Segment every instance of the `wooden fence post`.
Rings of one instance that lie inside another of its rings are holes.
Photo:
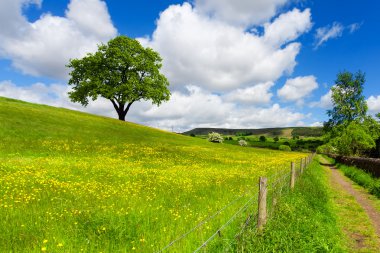
[[[267,178],[265,177],[260,177],[259,182],[259,187],[258,206],[258,230],[261,231],[262,231],[266,223],[267,219]]]
[[[293,189],[295,184],[295,166],[294,162],[291,162],[291,173],[290,184],[290,188]]]
[[[303,158],[301,158],[300,165],[300,173],[302,174],[304,169],[304,165]]]

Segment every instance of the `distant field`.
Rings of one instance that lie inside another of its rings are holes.
[[[195,249],[235,212],[246,201],[250,192],[256,190],[258,176],[271,175],[279,171],[288,171],[290,162],[305,156],[299,153],[247,148],[224,144],[213,144],[201,139],[174,134],[134,124],[72,111],[0,98],[0,252],[148,252],[157,251],[207,217],[240,195],[244,196],[220,214],[217,218],[190,234],[183,240],[173,245],[174,252],[185,252]]]

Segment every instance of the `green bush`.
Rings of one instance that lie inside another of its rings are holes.
[[[330,144],[325,144],[320,146],[316,149],[316,152],[319,154],[332,154],[336,153],[337,150]]]
[[[284,151],[291,151],[291,150],[290,146],[286,145],[280,145],[278,149]]]
[[[223,138],[221,134],[214,132],[212,132],[208,134],[208,141],[215,143],[221,143],[223,142]]]
[[[278,142],[279,141],[279,137],[277,136],[272,139],[276,142]]]
[[[260,136],[259,140],[262,142],[265,142],[266,141],[266,137],[264,136]]]

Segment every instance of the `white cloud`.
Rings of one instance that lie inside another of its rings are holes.
[[[369,111],[375,113],[379,113],[380,111],[380,95],[378,96],[371,96],[367,99],[367,103]]]
[[[172,125],[176,131],[182,131],[197,127],[215,127],[238,128],[250,128],[273,127],[296,125],[300,120],[304,118],[303,114],[292,111],[286,108],[282,108],[277,104],[267,107],[240,106],[234,103],[223,100],[221,96],[214,94],[195,86],[188,86],[186,94],[178,91],[173,92],[171,100],[159,107],[154,106],[145,111],[143,108],[137,108],[135,112],[139,115],[140,121],[146,124],[166,129],[171,129]]]
[[[1,14],[6,13],[6,16],[0,18],[2,25],[11,29],[0,30],[0,52],[2,56],[11,60],[13,66],[20,70],[24,73],[36,76],[44,76],[63,79],[66,79],[68,71],[65,66],[71,58],[83,57],[87,52],[91,52],[95,50],[100,42],[105,42],[117,34],[117,32],[113,25],[106,6],[105,2],[98,0],[71,0],[65,15],[65,17],[54,16],[48,13],[42,15],[39,19],[34,22],[27,21],[26,17],[22,15],[22,8],[27,3],[36,3],[37,1],[20,0],[16,1],[12,0],[5,0],[0,3]]]
[[[195,4],[197,9],[202,13],[210,14],[217,19],[233,24],[238,25],[245,26],[261,24],[267,21],[274,16],[279,8],[285,4],[289,0],[233,0],[235,1],[227,0],[195,0]]]
[[[281,98],[286,101],[296,101],[300,102],[314,90],[318,88],[318,84],[315,77],[311,75],[312,76],[295,77],[297,78],[288,79],[285,84],[282,88],[278,90],[277,95]]]
[[[321,108],[328,109],[332,108],[333,104],[332,101],[332,93],[331,88],[326,94],[321,97],[319,101],[310,103],[310,106],[313,107],[319,107]]]
[[[309,125],[312,127],[322,127],[323,126],[323,122],[315,122]]]
[[[315,48],[317,48],[321,46],[322,44],[331,39],[337,38],[342,36],[344,28],[345,27],[341,24],[337,22],[335,22],[331,25],[330,25],[316,29],[315,40],[316,38],[315,44]]]
[[[140,39],[144,45],[152,47],[160,53],[164,60],[163,71],[168,77],[172,85],[176,87],[183,87],[183,85],[194,84],[215,91],[226,91],[246,87],[251,87],[261,83],[273,82],[286,73],[291,73],[296,64],[296,57],[300,50],[300,44],[295,42],[284,45],[290,40],[294,40],[301,34],[309,29],[311,23],[309,10],[300,11],[294,10],[281,16],[274,20],[273,24],[267,24],[266,34],[260,36],[245,32],[242,28],[236,27],[201,14],[188,3],[180,5],[171,6],[162,13],[157,23],[157,27],[151,39]],[[289,35],[274,36],[280,27],[291,34]]]
[[[334,21],[332,25],[328,25],[324,27],[318,28],[316,31],[314,45],[315,43],[315,49],[319,48],[321,45],[328,41],[328,40],[337,38],[342,36],[345,30],[348,30],[351,34],[358,30],[362,25],[362,23],[354,23],[347,26],[343,26],[342,24]]]
[[[272,94],[270,90],[276,80],[283,76],[292,72],[297,63],[296,58],[302,45],[294,41],[312,27],[310,9],[301,11],[297,9],[287,12],[268,22],[287,0],[253,1],[219,1],[207,0],[212,5],[202,7],[206,0],[197,0],[194,7],[188,3],[170,6],[160,15],[155,32],[151,37],[138,39],[145,45],[157,50],[163,58],[163,71],[171,83],[172,99],[158,107],[144,101],[134,104],[127,116],[127,120],[169,130],[173,127],[175,131],[182,131],[197,127],[219,127],[250,128],[303,125],[305,116],[288,108],[282,108],[277,104],[271,104]],[[12,60],[12,64],[25,73],[60,78],[67,78],[67,71],[64,66],[68,62],[68,58],[80,57],[85,53],[96,49],[96,43],[107,40],[116,34],[104,2],[99,0],[71,0],[63,18],[46,13],[33,23],[26,20],[21,11],[22,4],[34,3],[38,0],[18,0],[16,5],[11,0],[7,0],[5,7],[12,6],[14,12],[4,23],[20,29],[10,29],[0,32],[4,39],[0,41],[0,53]],[[86,108],[70,102],[67,95],[69,86],[57,84],[48,85],[39,83],[24,88],[9,82],[1,82],[0,87],[0,95],[11,97],[33,102],[42,103],[114,117],[116,114],[110,102],[104,99],[93,102]],[[247,24],[263,24],[263,34],[247,32]]]
[[[356,31],[360,29],[363,23],[354,23],[347,26],[347,29],[348,27],[350,33],[354,33]]]
[[[275,84],[272,82],[266,82],[268,83],[259,84],[255,86],[246,88],[244,89],[237,89],[223,96],[226,101],[234,102],[238,102],[246,104],[267,104],[271,102],[271,98],[273,94],[269,92],[270,88]]]
[[[279,46],[285,43],[296,39],[302,34],[310,30],[311,26],[312,26],[310,9],[307,9],[301,12],[299,9],[295,9],[291,11],[283,14],[282,14],[276,19],[272,23],[268,23],[264,24],[265,30],[264,40],[268,43]]]

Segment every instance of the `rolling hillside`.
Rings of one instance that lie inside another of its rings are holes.
[[[247,199],[251,190],[256,189],[258,177],[289,170],[290,162],[302,158],[304,154],[283,152],[210,143],[204,140],[171,133],[135,124],[60,108],[34,104],[0,97],[0,236],[0,252],[133,252],[147,252],[158,251],[179,235],[187,231],[238,196],[242,196],[201,229],[189,234],[186,239],[173,245],[173,249],[189,251],[195,248],[231,216]],[[239,224],[228,228],[233,232]]]

